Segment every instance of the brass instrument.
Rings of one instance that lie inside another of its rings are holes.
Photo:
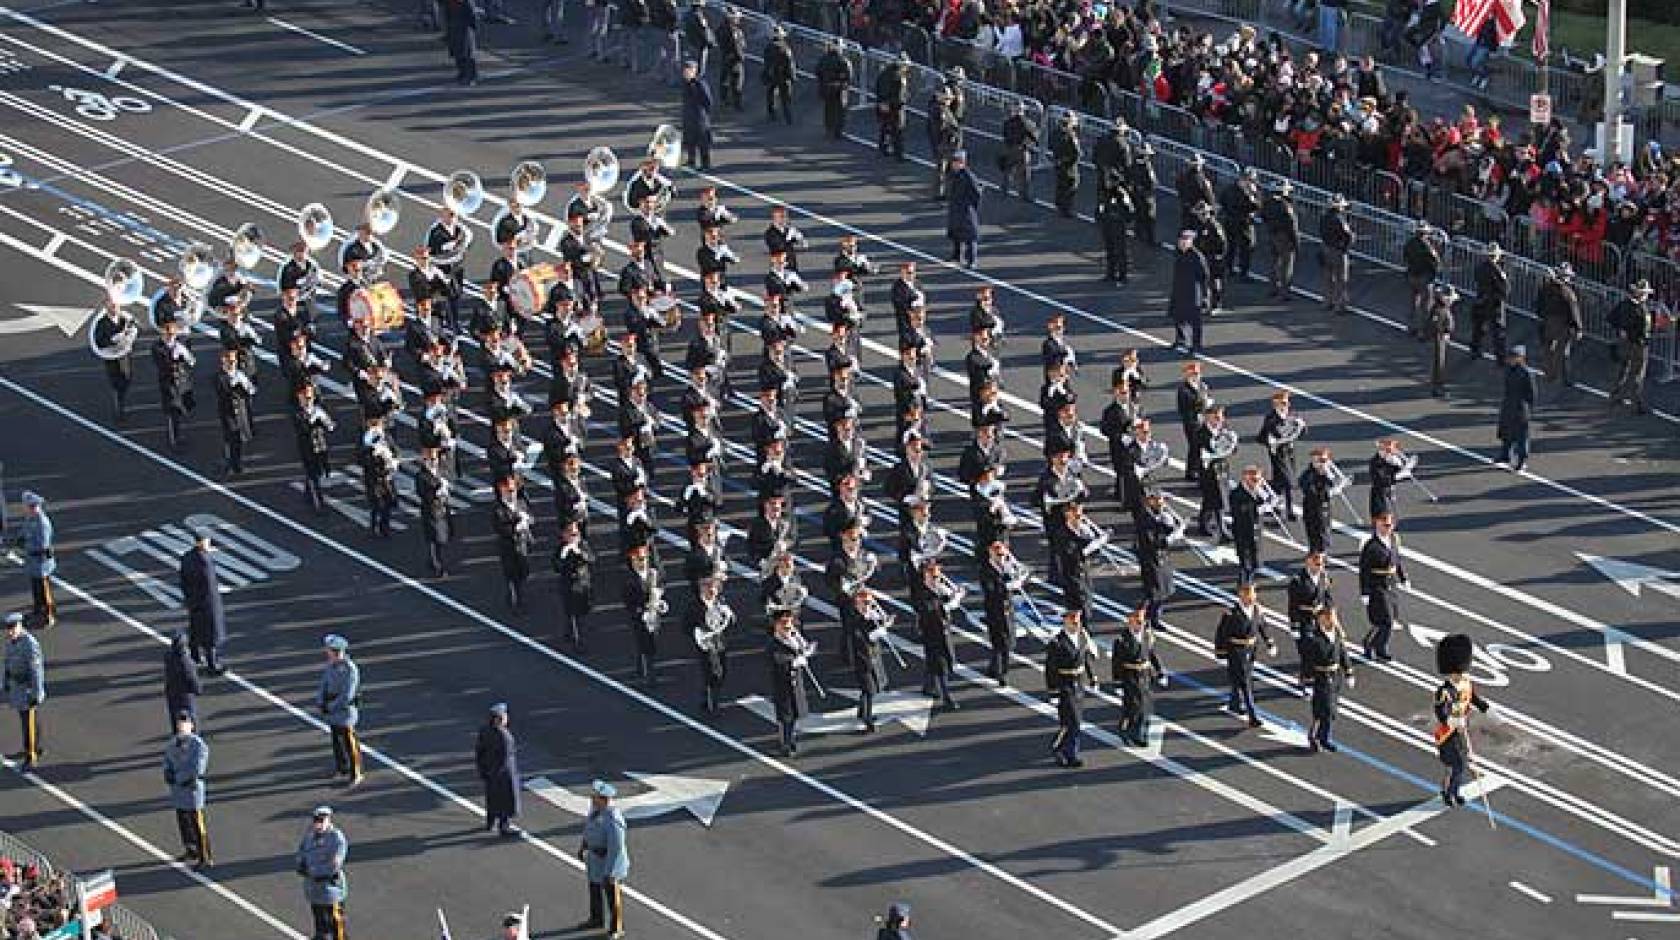
[[[1352,481],[1339,467],[1334,460],[1327,460],[1325,464],[1325,472],[1330,481],[1328,489],[1331,495],[1340,498],[1357,524],[1360,516],[1346,492]]]
[[[1306,421],[1293,413],[1283,418],[1273,436],[1272,445],[1273,449],[1296,442],[1304,432],[1307,426]]]
[[[1074,529],[1075,534],[1088,542],[1081,550],[1084,557],[1098,556],[1108,570],[1117,577],[1125,573],[1125,564],[1112,544],[1112,533],[1101,529],[1096,522],[1088,516],[1081,514]]]
[[[370,194],[364,205],[364,218],[374,235],[382,236],[394,230],[400,220],[401,210],[401,192],[393,187],[381,187]]]
[[[107,345],[99,345],[98,336],[101,325],[105,319],[103,311],[95,314],[88,330],[88,339],[90,351],[98,358],[105,360],[120,360],[130,355],[138,335],[139,326],[136,320],[121,310],[120,306],[114,308],[118,314],[117,323],[121,324],[121,328],[111,338]]]
[[[534,161],[522,161],[514,166],[509,175],[510,195],[513,201],[526,208],[533,207],[541,202],[547,191],[547,174],[541,163]]]
[[[941,572],[936,578],[932,589],[942,607],[949,612],[954,612],[959,610],[966,596],[966,589],[958,585],[948,576]]]
[[[328,433],[335,431],[337,426],[329,413],[318,403],[313,403],[310,408],[308,415],[308,423]]]
[[[1166,465],[1170,457],[1170,451],[1168,446],[1165,442],[1152,439],[1142,445],[1139,457],[1134,466],[1134,473],[1140,482],[1147,480],[1152,474]]]
[[[1239,443],[1238,434],[1226,424],[1215,431],[1209,443],[1209,447],[1203,452],[1203,461],[1222,460],[1228,458],[1236,451]]]
[[[244,223],[238,228],[230,239],[230,254],[239,268],[245,270],[251,270],[261,261],[264,241],[261,230],[253,223]]]
[[[796,574],[789,578],[772,598],[767,611],[773,615],[781,611],[798,611],[809,598],[809,591]]]
[[[1438,502],[1438,497],[1415,475],[1420,458],[1416,455],[1407,454],[1397,449],[1395,453],[1383,455],[1384,459],[1397,467],[1396,480],[1407,480],[1413,483],[1430,502]]]
[[[1294,534],[1288,525],[1283,513],[1284,504],[1282,498],[1275,491],[1268,481],[1263,476],[1258,482],[1255,492],[1259,505],[1260,512],[1271,516],[1280,528],[1293,540]]]
[[[694,629],[693,637],[697,647],[705,653],[714,654],[723,652],[725,648],[724,634],[736,619],[736,614],[720,596],[706,604],[702,625]]]
[[[903,658],[895,643],[891,642],[890,633],[896,619],[884,609],[875,593],[871,590],[862,615],[871,628],[865,638],[870,642],[880,645],[884,644],[902,669],[908,669],[908,665]]]
[[[817,644],[805,637],[798,627],[794,626],[791,630],[791,644],[796,653],[792,664],[794,671],[810,681],[819,697],[826,698],[828,695],[808,663],[817,650]]]
[[[644,608],[642,614],[643,627],[650,634],[657,633],[659,628],[659,617],[669,614],[669,602],[665,599],[663,585],[656,580],[651,589],[647,604]]]
[[[931,558],[937,558],[942,556],[949,542],[950,531],[941,527],[929,526],[920,538],[911,555],[912,564],[919,566],[921,562]]]
[[[178,260],[177,266],[183,286],[183,294],[187,302],[179,314],[183,326],[189,329],[199,323],[204,313],[205,292],[217,275],[218,267],[213,250],[209,246],[195,242],[185,248]]]
[[[620,176],[620,165],[613,151],[605,147],[595,147],[585,158],[583,176],[589,197],[588,203],[593,211],[585,219],[584,240],[593,245],[600,245],[606,238],[614,211],[611,203],[602,197],[616,185]]]
[[[452,172],[443,185],[442,200],[447,207],[460,216],[469,216],[480,208],[485,198],[485,191],[480,177],[472,171],[463,169]]]
[[[861,571],[855,579],[841,578],[841,594],[850,595],[866,585],[873,577],[879,568],[879,557],[873,553],[863,552],[860,557]]]
[[[104,274],[104,281],[107,299],[113,304],[120,307],[139,302],[144,295],[144,276],[140,268],[132,261],[125,258],[120,258],[112,261],[107,267]]]
[[[647,156],[656,160],[666,169],[673,169],[680,164],[682,156],[682,133],[675,127],[668,124],[661,124],[656,129],[647,147]]]
[[[296,225],[299,238],[312,251],[320,250],[331,242],[334,232],[334,225],[331,214],[323,204],[317,202],[309,204],[301,209],[297,218]]]
[[[1167,525],[1170,531],[1167,540],[1170,547],[1181,545],[1189,548],[1206,564],[1211,565],[1215,562],[1210,552],[1198,542],[1186,536],[1187,523],[1169,507],[1164,504],[1155,514],[1157,520]]]

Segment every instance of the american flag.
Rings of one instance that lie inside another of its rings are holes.
[[[1538,61],[1543,61],[1549,57],[1549,12],[1550,0],[1539,0],[1532,45],[1532,55]]]
[[[1509,44],[1518,31],[1525,25],[1526,21],[1521,9],[1521,0],[1459,0],[1454,9],[1451,25],[1469,39],[1474,40],[1488,18],[1492,15],[1498,24],[1499,41],[1501,45]]]

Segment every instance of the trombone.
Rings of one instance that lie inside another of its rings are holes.
[[[1431,502],[1439,502],[1437,495],[1416,476],[1416,471],[1420,457],[1399,451],[1399,468],[1395,476],[1395,480],[1408,480]]]
[[[876,643],[886,645],[901,669],[908,671],[908,665],[890,637],[890,631],[895,618],[884,609],[880,603],[877,594],[871,589],[868,598],[867,605],[862,613],[865,619],[872,627],[866,638]]]
[[[1267,513],[1283,532],[1293,540],[1295,536],[1292,530],[1288,525],[1282,510],[1282,499],[1274,490],[1266,478],[1260,477],[1255,494],[1259,501],[1262,512]]]
[[[1330,493],[1341,500],[1353,518],[1354,524],[1358,524],[1360,517],[1358,512],[1347,495],[1346,491],[1351,482],[1350,478],[1341,470],[1334,460],[1327,460],[1325,471],[1330,481],[1329,486]]]

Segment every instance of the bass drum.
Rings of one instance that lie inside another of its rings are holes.
[[[591,314],[577,318],[576,325],[583,338],[583,354],[591,356],[600,356],[606,352],[608,343],[608,333],[604,321],[599,315]]]
[[[515,312],[527,318],[534,318],[545,304],[550,290],[559,280],[559,272],[556,265],[549,263],[539,263],[522,269],[515,274],[509,285],[509,299]]]
[[[388,282],[379,282],[357,290],[351,296],[347,305],[352,322],[368,319],[376,332],[381,332],[399,329],[404,325],[405,316],[402,299],[396,287]]]

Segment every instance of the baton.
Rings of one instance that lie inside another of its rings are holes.
[[[1497,825],[1491,809],[1491,805],[1485,782],[1480,772],[1478,763],[1475,757],[1471,736],[1469,730],[1468,719],[1462,731],[1466,746],[1466,752],[1475,781],[1480,785],[1482,802],[1491,829],[1497,831]]]

